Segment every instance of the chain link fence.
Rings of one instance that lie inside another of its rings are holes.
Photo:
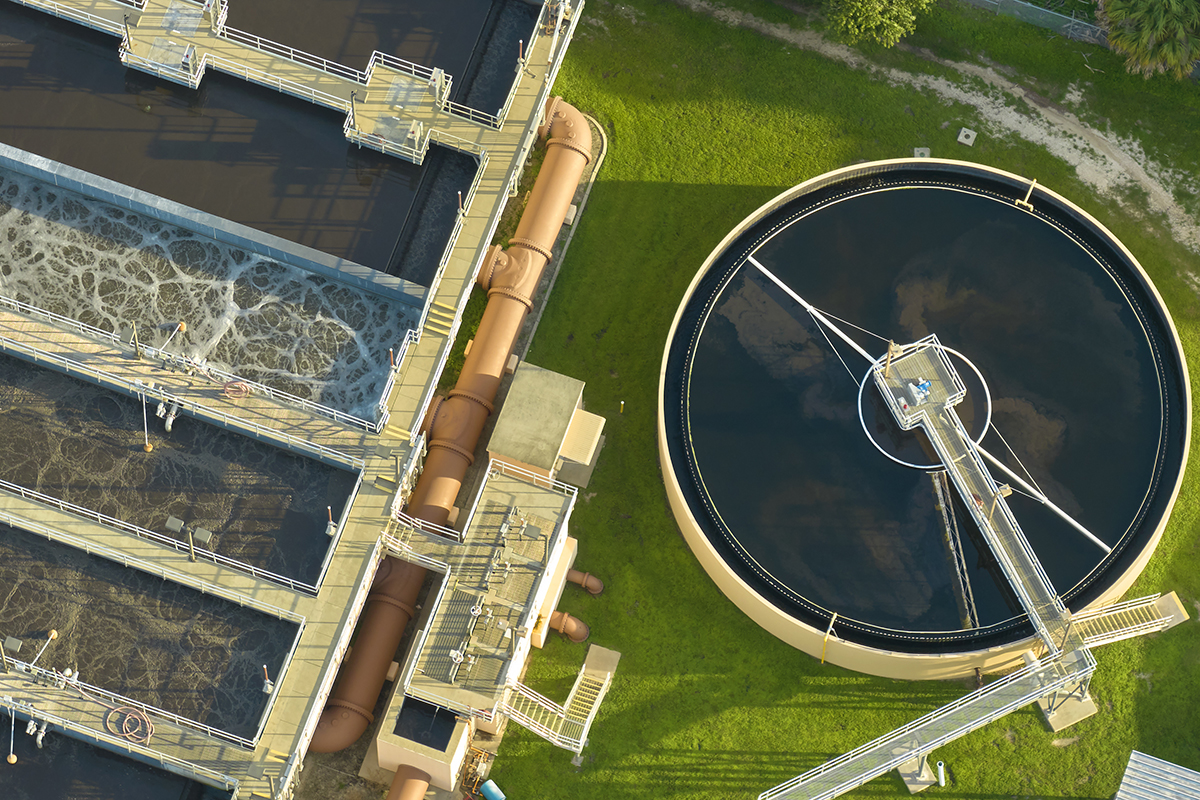
[[[971,5],[1018,19],[1055,32],[1069,39],[1107,47],[1107,37],[1105,31],[1095,24],[1068,16],[1018,0],[964,0]]]

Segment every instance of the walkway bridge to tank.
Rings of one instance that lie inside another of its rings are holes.
[[[904,346],[890,345],[884,357],[875,358],[750,255],[746,261],[803,306],[814,318],[872,363],[870,375],[902,430],[922,429],[1021,603],[1046,651],[1041,659],[1027,653],[1025,667],[907,725],[761,794],[758,800],[827,800],[857,787],[893,769],[900,769],[914,792],[934,782],[925,761],[931,751],[1024,706],[1038,702],[1056,730],[1095,712],[1087,691],[1090,677],[1097,667],[1089,647],[1169,627],[1172,617],[1157,611],[1156,596],[1091,613],[1085,623],[1076,624],[1043,569],[1006,502],[1009,486],[998,484],[986,468],[981,450],[969,435],[954,407],[966,397],[966,388],[935,333]]]

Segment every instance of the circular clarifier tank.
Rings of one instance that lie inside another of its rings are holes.
[[[1032,624],[924,432],[901,430],[870,375],[872,360],[885,357],[889,340],[904,346],[936,333],[966,392],[954,409],[970,438],[1008,470],[988,464],[997,482],[1013,486],[1007,502],[1054,588],[1072,611],[1115,599],[1131,585],[1157,544],[1180,486],[1189,443],[1190,401],[1182,348],[1162,299],[1132,255],[1102,225],[1073,203],[1018,176],[968,163],[923,159],[858,165],[808,181],[761,207],[726,237],[701,268],[679,309],[664,353],[659,420],[660,457],[673,511],[693,551],[724,593],[761,626],[807,652],[850,668],[893,677],[947,676],[1009,663],[1031,646]]]

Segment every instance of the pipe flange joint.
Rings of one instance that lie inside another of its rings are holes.
[[[494,294],[501,295],[516,300],[525,306],[527,310],[532,310],[533,306],[531,298],[511,288],[505,287],[489,288],[488,295],[489,299]]]
[[[448,394],[449,397],[461,397],[477,404],[481,406],[490,414],[494,413],[494,404],[484,397],[470,391],[461,389],[453,389]]]
[[[543,256],[549,262],[552,258],[552,252],[534,240],[523,238],[512,238],[509,243],[510,248],[517,246],[530,250]]]
[[[572,139],[556,137],[548,140],[547,146],[558,145],[576,152],[584,157],[585,161],[585,165],[591,161],[591,154],[589,150],[584,148],[578,143]]]
[[[438,440],[430,443],[430,449],[440,448],[458,455],[466,460],[468,466],[472,465],[475,461],[473,454],[462,447],[450,441],[444,441]]]
[[[331,707],[340,708],[358,715],[365,719],[369,725],[374,721],[374,716],[372,712],[352,702],[343,699],[335,698],[330,698],[327,702],[327,707]]]
[[[379,602],[391,606],[400,610],[408,615],[410,619],[415,615],[415,608],[410,604],[385,594],[379,593],[371,593],[368,598],[368,602]]]

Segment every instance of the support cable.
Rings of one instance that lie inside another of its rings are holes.
[[[878,339],[886,343],[893,340],[887,338],[843,318],[841,318],[827,311],[822,310],[821,313],[833,320],[840,322]]]
[[[831,349],[838,358],[854,383],[858,385],[858,379],[846,363],[839,352],[830,339],[823,326],[814,314],[810,310],[809,314],[817,328],[825,339]]]
[[[1009,453],[1016,461],[1035,488],[1044,496],[1046,494],[1037,483],[1031,472],[1024,464],[999,430],[993,421],[990,428],[995,432],[1002,442]]]

